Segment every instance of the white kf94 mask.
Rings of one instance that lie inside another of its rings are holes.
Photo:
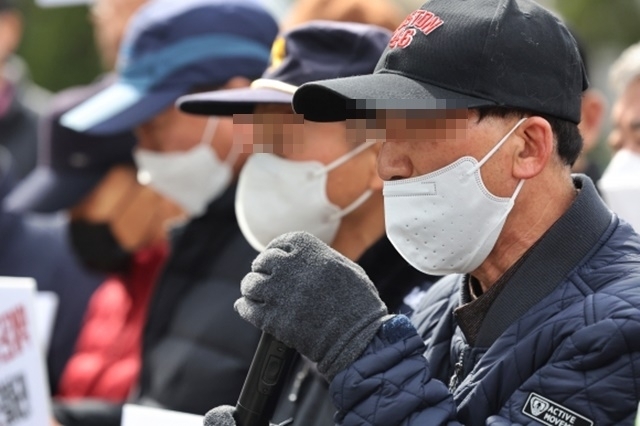
[[[199,144],[190,150],[182,152],[157,152],[140,148],[134,151],[134,157],[138,170],[138,179],[141,184],[147,184],[176,203],[188,213],[190,217],[200,216],[205,212],[208,205],[222,194],[232,180],[232,169],[238,154],[233,148],[225,161],[220,160],[211,145],[219,120],[211,118],[208,122]]]
[[[386,231],[391,242],[406,261],[421,272],[433,275],[446,275],[456,273],[467,273],[476,269],[488,256],[494,246],[524,182],[520,181],[511,199],[496,197],[488,191],[482,180],[480,169],[526,119],[522,119],[508,133],[480,162],[468,155],[441,169],[418,177],[395,181],[384,181],[384,196]]]
[[[273,154],[257,153],[250,156],[240,174],[237,188],[235,209],[240,229],[247,240],[256,250],[261,251],[275,238],[287,232],[300,231],[307,231],[327,244],[332,243],[339,228],[342,218],[358,208],[373,194],[371,190],[366,191],[345,209],[340,209],[327,198],[326,187],[328,173],[372,146],[377,141],[368,141],[326,166],[317,161],[292,161]]]
[[[598,184],[598,186],[608,206],[623,219],[630,223],[635,228],[636,232],[640,232],[640,154],[624,149],[617,152],[613,157],[603,174]]]

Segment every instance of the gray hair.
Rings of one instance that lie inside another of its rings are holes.
[[[613,64],[610,70],[609,75],[610,84],[619,96],[627,88],[629,84],[640,77],[640,41],[628,47]]]

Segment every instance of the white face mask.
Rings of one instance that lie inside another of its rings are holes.
[[[256,153],[249,157],[240,174],[237,188],[235,209],[240,228],[248,242],[258,251],[262,251],[274,238],[287,232],[306,231],[314,235],[327,244],[332,244],[340,225],[341,219],[359,207],[373,194],[369,189],[345,209],[341,209],[327,199],[326,186],[328,173],[373,145],[375,141],[365,143],[326,166],[319,162],[311,161],[300,162],[284,159],[272,154]]]
[[[138,179],[141,184],[149,185],[161,194],[175,202],[181,207],[192,217],[200,216],[204,213],[209,203],[221,195],[232,179],[232,168],[238,156],[232,152],[224,162],[220,160],[211,145],[218,123],[218,119],[209,119],[201,140],[197,146],[185,152],[157,152],[138,148],[134,153],[134,158],[139,171]]]
[[[604,172],[602,177],[598,183],[598,186],[602,194],[604,199],[610,208],[623,219],[630,223],[638,233],[640,230],[640,154],[624,149],[619,151],[615,154]]]
[[[418,177],[384,183],[384,194],[386,230],[389,239],[406,261],[422,272],[433,275],[446,275],[454,273],[467,273],[476,269],[486,259],[493,248],[524,181],[520,181],[511,199],[496,197],[489,192],[482,181],[480,168],[506,141],[525,119],[523,119],[479,162],[473,157],[466,156],[439,170]]]

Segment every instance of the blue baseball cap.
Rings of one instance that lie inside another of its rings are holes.
[[[180,97],[200,87],[222,85],[235,76],[251,78],[261,75],[268,63],[270,47],[278,31],[277,22],[260,3],[249,0],[152,0],[136,13],[127,29],[119,54],[117,70],[118,79],[112,86],[65,114],[61,119],[62,124],[76,131],[99,135],[111,134],[129,130],[149,120],[173,104]]]
[[[270,65],[261,78],[253,82],[249,88],[216,91],[184,96],[178,100],[178,107],[185,112],[204,115],[216,115],[251,114],[257,104],[273,103],[278,104],[291,104],[294,92],[303,84],[311,81],[368,74],[372,73],[391,36],[391,32],[381,27],[365,24],[328,21],[313,21],[296,27],[285,33],[274,42],[271,52]]]
[[[50,111],[40,121],[39,155],[37,167],[16,186],[5,200],[5,207],[12,211],[29,211],[47,213],[69,208],[79,202],[98,184],[113,166],[121,164],[133,164],[132,151],[136,142],[133,132],[124,132],[102,137],[79,133],[60,125],[59,119],[62,114],[111,84],[116,78],[108,77],[89,86],[69,89],[55,96]]]

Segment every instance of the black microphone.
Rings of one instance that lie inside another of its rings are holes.
[[[268,426],[274,412],[288,373],[295,359],[296,351],[279,341],[269,334],[263,332],[236,406],[234,416],[237,426]]]

